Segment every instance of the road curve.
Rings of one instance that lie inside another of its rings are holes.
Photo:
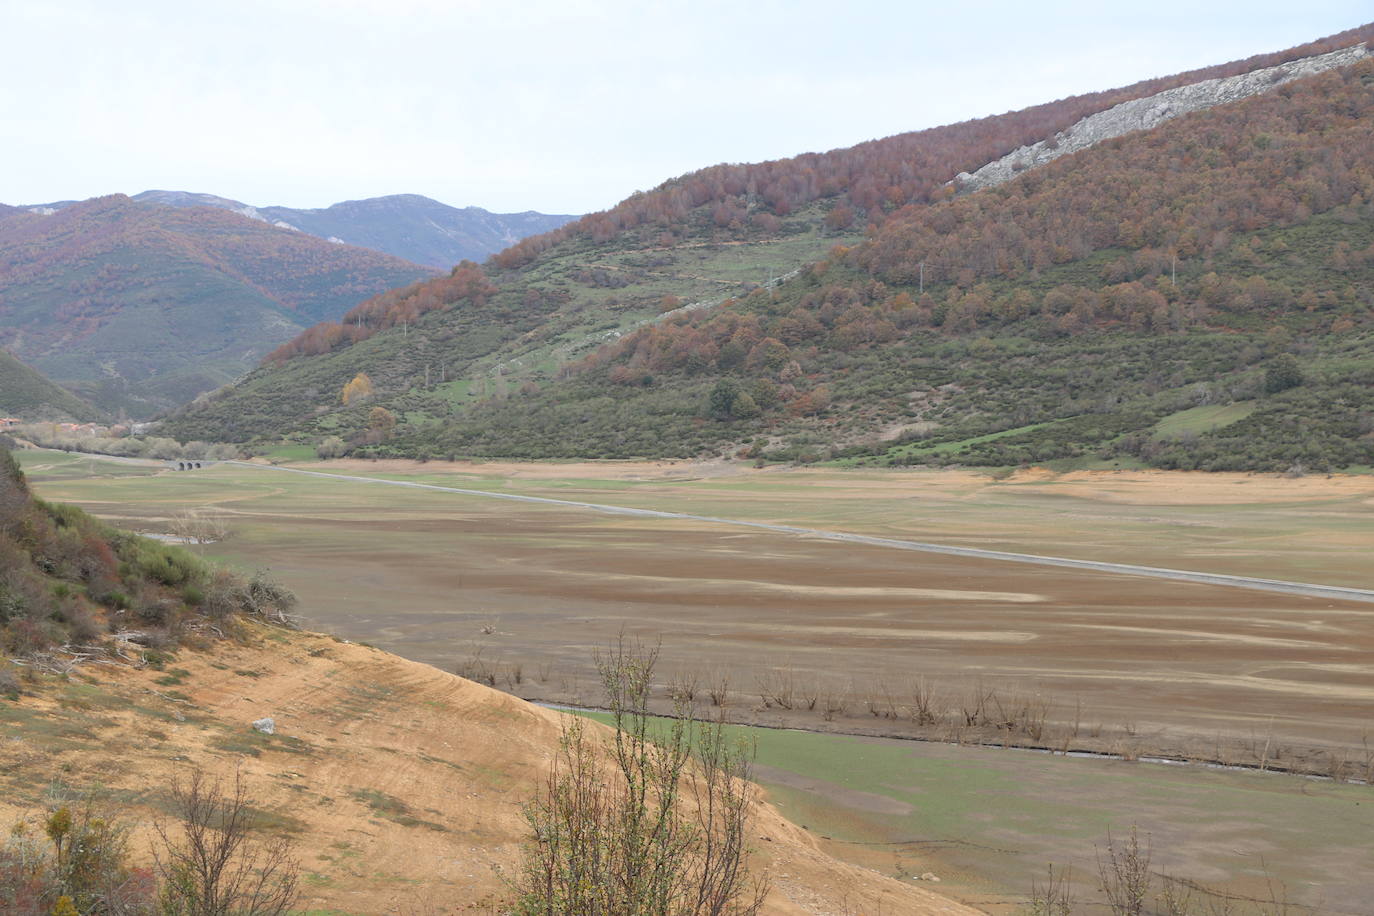
[[[590,510],[608,514],[663,519],[679,519],[750,528],[825,540],[929,553],[1078,569],[1291,594],[1307,597],[1346,600],[1374,603],[1374,590],[1107,562],[946,545],[778,524],[517,494],[504,493],[407,481],[339,474],[239,461],[222,462],[236,466],[372,484],[379,484],[521,502]]]

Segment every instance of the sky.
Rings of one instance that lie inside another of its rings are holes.
[[[608,207],[632,193],[709,164],[774,159],[1000,112],[1300,44],[1374,19],[1374,2],[1256,0],[936,3],[865,0],[506,0],[0,0],[0,203],[30,204],[154,188],[209,192],[260,206],[322,207],[341,200],[408,192],[501,212],[581,213]]]

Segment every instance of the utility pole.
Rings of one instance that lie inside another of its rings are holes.
[[[922,295],[924,291],[924,269],[925,265],[924,261],[920,261],[919,286],[919,291]]]
[[[1177,285],[1176,280],[1176,269],[1177,257],[1176,253],[1173,253],[1171,259],[1171,284],[1176,288]]]

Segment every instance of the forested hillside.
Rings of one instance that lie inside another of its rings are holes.
[[[957,196],[952,177],[1127,97],[1293,58],[1290,52],[826,154],[773,163],[709,168],[505,251],[486,267],[464,266],[444,283],[383,296],[353,314],[350,325],[317,328],[281,349],[244,384],[168,424],[180,437],[329,436],[373,454],[627,457],[728,452],[781,459],[1003,464],[1060,459],[1218,468],[1353,467],[1374,464],[1369,394],[1374,362],[1368,319],[1374,281],[1374,65],[1367,60],[1065,156],[997,188]],[[675,295],[705,264],[722,280],[716,297]],[[767,282],[785,269],[780,242],[818,262],[784,284]],[[1369,27],[1303,48],[1312,54],[1369,38]],[[344,399],[343,385],[366,374],[368,397]],[[665,320],[645,324],[650,305],[673,311]],[[732,257],[753,276],[724,273]],[[692,297],[721,307],[683,310]]]
[[[102,407],[125,409],[136,415],[181,403],[246,371],[272,347],[322,318],[335,317],[371,294],[432,274],[431,270],[373,251],[334,244],[217,209],[153,207],[116,195],[66,206],[48,215],[10,207],[0,211],[0,343],[56,381],[69,384]]]

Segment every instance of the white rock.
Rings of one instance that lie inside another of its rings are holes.
[[[973,173],[960,173],[952,183],[962,193],[1002,184],[1023,172],[1028,164],[1041,165],[1059,157],[1137,130],[1148,129],[1178,116],[1260,94],[1294,80],[1351,64],[1370,55],[1364,44],[1260,69],[1236,76],[1207,80],[1163,91],[1154,95],[1127,101],[1082,119],[1054,137],[1054,148],[1046,141],[1018,149],[983,166]]]

